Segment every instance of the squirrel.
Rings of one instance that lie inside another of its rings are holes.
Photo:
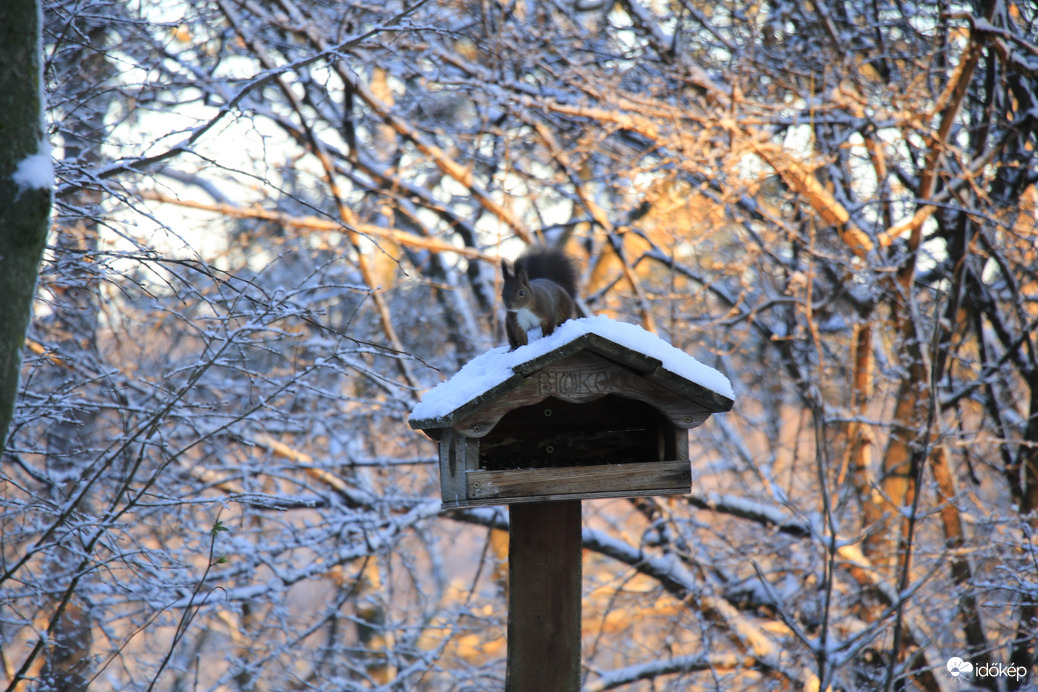
[[[557,327],[567,320],[576,316],[577,272],[570,258],[558,248],[542,246],[528,249],[517,258],[512,266],[502,259],[501,264],[504,280],[502,298],[506,311],[506,331],[511,350],[528,343],[527,330],[540,325],[543,337],[552,334]]]

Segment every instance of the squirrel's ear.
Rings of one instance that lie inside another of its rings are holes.
[[[501,267],[504,277],[508,278],[510,274],[510,269],[505,259],[501,259]]]

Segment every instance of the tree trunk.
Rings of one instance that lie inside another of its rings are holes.
[[[44,140],[42,86],[41,11],[36,0],[5,0],[0,6],[0,64],[5,66],[0,72],[0,188],[0,295],[3,299],[0,303],[0,454],[4,450],[17,392],[22,350],[31,313],[38,271],[48,231],[52,190],[49,148]]]

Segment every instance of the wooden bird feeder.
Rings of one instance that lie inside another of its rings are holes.
[[[689,493],[691,486],[687,431],[701,424],[713,413],[732,409],[732,389],[726,377],[636,326],[596,317],[565,322],[551,335],[511,351],[496,349],[471,360],[457,375],[427,393],[408,423],[438,441],[442,504],[445,509],[509,503],[509,595],[505,692],[537,690],[577,692],[581,677],[581,499]]]
[[[498,349],[475,359],[454,377],[425,396],[435,403],[417,407],[408,423],[439,442],[439,465],[443,508],[565,500],[679,494],[691,491],[691,473],[688,454],[688,430],[702,424],[712,413],[730,410],[734,401],[726,378],[638,327],[597,317],[567,322],[553,335],[510,352]]]

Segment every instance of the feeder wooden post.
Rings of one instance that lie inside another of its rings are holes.
[[[575,692],[580,689],[581,633],[581,500],[555,502],[514,504],[510,508],[509,581],[506,692],[530,692],[534,691]]]

